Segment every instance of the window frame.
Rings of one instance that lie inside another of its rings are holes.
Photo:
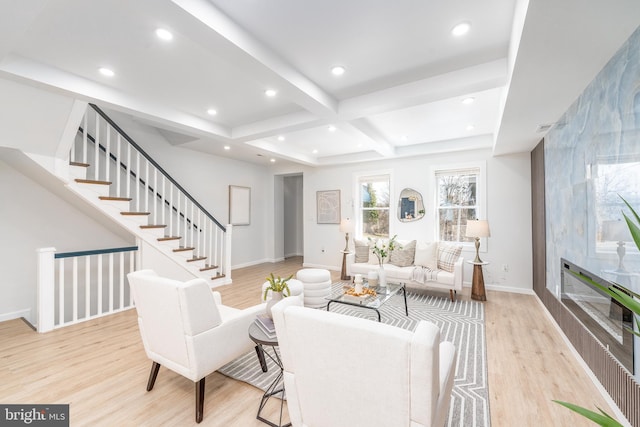
[[[476,196],[476,205],[477,219],[487,220],[486,164],[485,161],[440,165],[431,167],[430,173],[431,181],[431,193],[429,199],[432,200],[433,209],[432,209],[434,221],[433,228],[435,239],[439,241],[440,237],[439,220],[439,196],[438,177],[442,175],[453,174],[448,172],[468,172],[477,169]],[[475,243],[472,241],[467,242],[451,241],[445,241],[454,244],[462,245],[464,249],[471,249],[475,250]],[[480,239],[481,245],[479,251],[485,253],[488,249],[488,239],[484,237]]]
[[[361,205],[362,196],[361,193],[361,183],[369,181],[366,178],[374,179],[378,177],[388,177],[389,187],[389,205],[388,209],[389,221],[388,227],[389,231],[389,236],[386,238],[393,236],[394,226],[394,221],[392,221],[396,212],[395,204],[393,203],[394,199],[393,174],[391,170],[379,170],[375,171],[354,173],[353,176],[354,196],[355,194],[354,202],[355,230],[354,237],[358,239],[364,239],[362,217],[363,209]]]

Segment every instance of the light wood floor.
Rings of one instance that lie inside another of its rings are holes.
[[[194,426],[194,383],[163,368],[152,392],[144,391],[151,362],[146,357],[140,340],[134,309],[126,312],[61,329],[45,334],[37,334],[20,319],[0,323],[0,403],[70,403],[72,426]],[[492,426],[574,426],[591,425],[582,418],[551,402],[552,399],[566,400],[594,408],[598,406],[612,413],[551,324],[535,297],[489,291],[485,306],[491,420]],[[248,385],[215,373],[207,378],[203,425],[253,427],[266,425],[254,419],[262,392]],[[261,265],[233,271],[233,285],[220,288],[225,304],[242,308],[258,303],[260,286],[269,272],[284,276],[301,269],[301,258],[293,258],[281,263]],[[468,298],[469,289],[465,289],[460,298]],[[275,417],[275,407],[268,413]],[[334,280],[340,275],[333,272]]]

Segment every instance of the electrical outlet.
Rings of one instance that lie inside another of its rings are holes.
[[[504,272],[508,272],[509,270],[509,265],[507,264],[503,264],[502,267],[502,271]]]
[[[321,252],[324,253],[325,251],[324,245],[322,248],[321,246]]]

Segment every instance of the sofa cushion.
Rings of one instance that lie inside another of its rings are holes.
[[[414,261],[416,246],[416,242],[417,241],[413,240],[409,242],[401,245],[402,247],[398,247],[391,252],[390,257],[390,264],[400,267],[404,267],[412,265]]]
[[[428,243],[420,242],[416,244],[415,256],[414,265],[426,267],[432,270],[437,270],[437,261],[438,243],[436,242]]]
[[[407,267],[399,267],[395,265],[391,264],[385,264],[384,268],[386,276],[388,282],[393,283],[397,283],[397,280],[404,281],[411,281],[414,267],[413,266]]]
[[[369,258],[369,245],[367,240],[359,239],[354,239],[355,249],[355,263],[364,263],[368,262]]]
[[[461,254],[462,246],[458,245],[453,245],[440,243],[438,246],[438,255],[437,268],[449,272],[453,272],[455,263]]]

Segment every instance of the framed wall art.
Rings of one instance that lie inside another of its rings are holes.
[[[237,226],[250,225],[251,205],[251,188],[249,187],[236,186],[230,185],[229,188],[229,223]]]
[[[341,219],[340,196],[340,190],[330,190],[326,191],[317,191],[316,200],[317,198],[317,224],[339,224]]]

